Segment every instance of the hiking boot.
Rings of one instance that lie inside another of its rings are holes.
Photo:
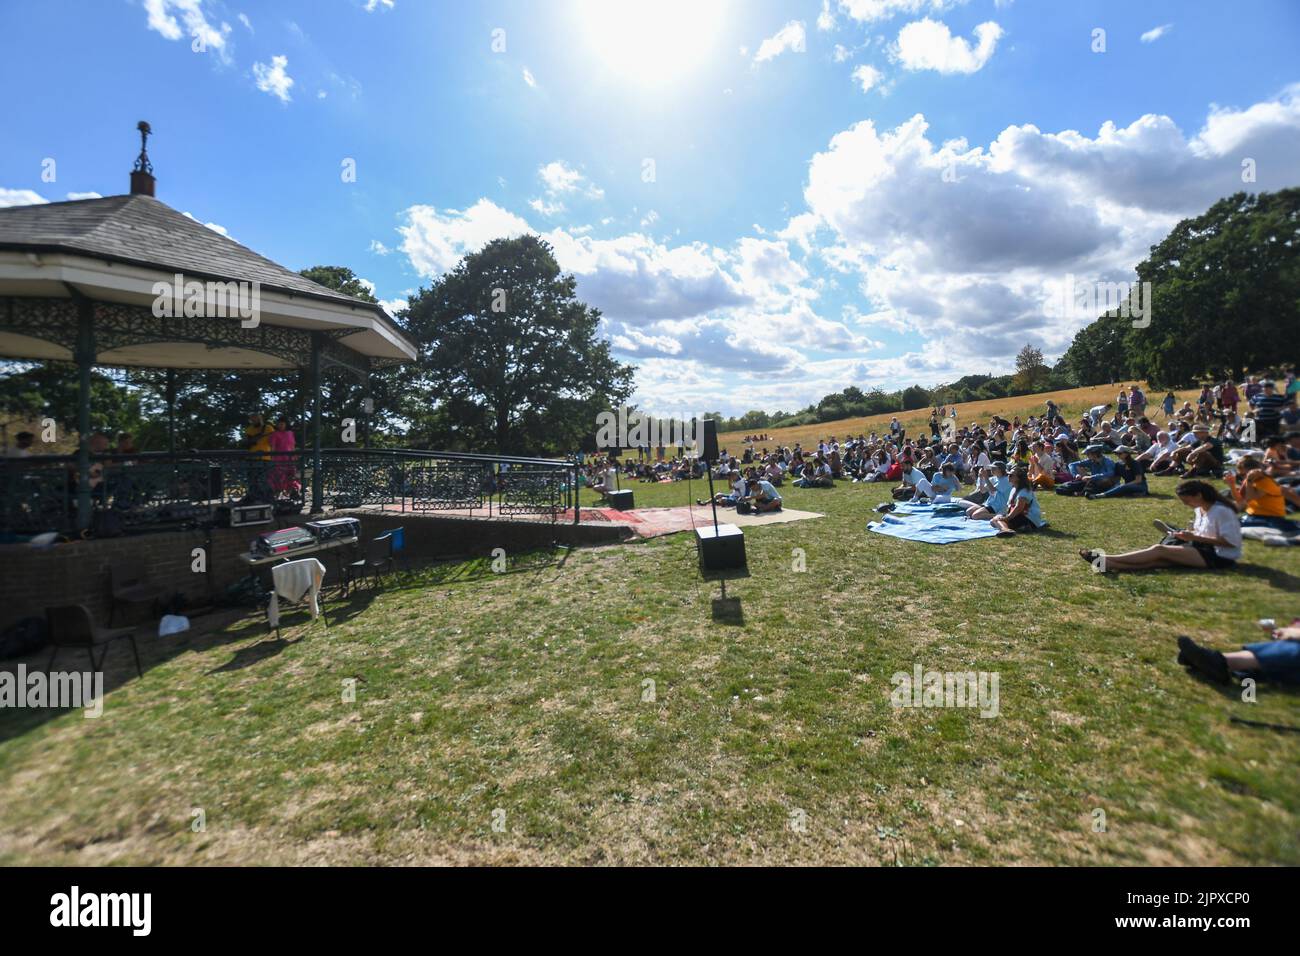
[[[1217,683],[1222,684],[1230,684],[1230,672],[1225,658],[1222,653],[1202,647],[1186,636],[1179,636],[1177,642],[1180,650],[1179,661]]]

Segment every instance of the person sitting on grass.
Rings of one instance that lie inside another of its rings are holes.
[[[945,462],[931,480],[929,494],[932,501],[936,504],[952,502],[954,495],[961,489],[961,483],[957,476],[953,464]]]
[[[1184,475],[1188,477],[1204,477],[1221,478],[1224,471],[1224,447],[1222,441],[1212,436],[1209,424],[1197,423],[1191,428],[1194,436],[1191,448],[1183,458]]]
[[[984,480],[986,495],[981,501],[975,501],[975,494],[964,499],[967,503],[967,518],[973,520],[990,520],[1005,508],[1013,489],[1007,475],[1007,469],[1004,462],[995,462]]]
[[[1040,440],[1034,442],[1031,448],[1031,454],[1028,461],[1028,472],[1031,484],[1035,489],[1052,490],[1055,485],[1055,461],[1052,455],[1048,452],[1044,441]]]
[[[814,461],[806,465],[800,478],[793,483],[798,487],[805,488],[828,488],[833,487],[833,472],[828,462],[818,456]]]
[[[1228,684],[1232,673],[1248,676],[1258,675],[1273,683],[1300,685],[1300,618],[1296,618],[1290,626],[1272,629],[1271,640],[1243,645],[1241,650],[1223,653],[1205,647],[1185,636],[1178,637],[1178,662],[1220,684]]]
[[[1103,571],[1125,572],[1161,568],[1182,567],[1196,569],[1229,569],[1235,567],[1242,554],[1242,530],[1234,504],[1223,496],[1210,483],[1200,480],[1189,480],[1179,483],[1174,492],[1185,506],[1194,509],[1195,515],[1191,530],[1176,530],[1161,522],[1156,523],[1174,541],[1131,552],[1110,554],[1090,549],[1079,550],[1080,557],[1091,564],[1100,560]]]
[[[1099,444],[1090,444],[1085,449],[1085,458],[1070,464],[1068,470],[1071,476],[1071,480],[1055,487],[1055,493],[1066,496],[1076,496],[1105,491],[1118,483],[1115,473],[1115,462],[1104,455],[1109,447]]]
[[[1099,492],[1086,492],[1085,497],[1093,500],[1107,498],[1148,495],[1149,491],[1144,466],[1138,459],[1134,449],[1126,445],[1120,445],[1115,450],[1118,460],[1115,466],[1115,476],[1118,482],[1107,490]]]
[[[901,471],[899,476],[900,484],[891,490],[891,496],[896,500],[909,500],[916,497],[916,489],[919,482],[926,481],[922,472],[915,466],[910,458],[905,458],[901,464]]]
[[[748,492],[741,500],[740,508],[747,504],[755,511],[761,513],[769,513],[781,510],[783,503],[781,496],[775,487],[768,480],[752,475],[748,485]]]
[[[1029,480],[1027,469],[1017,468],[1010,475],[1011,492],[1005,510],[995,515],[990,521],[990,525],[998,531],[998,537],[1009,537],[1021,532],[1033,532],[1047,524],[1042,516],[1040,506]]]
[[[1234,499],[1245,507],[1245,513],[1240,520],[1243,527],[1269,527],[1288,535],[1300,533],[1300,524],[1286,517],[1286,508],[1288,500],[1300,503],[1300,495],[1291,489],[1282,487],[1261,468],[1259,460],[1248,456],[1238,461],[1235,474],[1231,472],[1225,477]]]

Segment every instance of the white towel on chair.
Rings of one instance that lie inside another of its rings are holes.
[[[304,558],[272,567],[273,589],[267,611],[268,623],[273,629],[279,625],[279,602],[281,598],[291,603],[301,603],[307,597],[312,618],[320,616],[319,595],[326,568],[317,558]]]

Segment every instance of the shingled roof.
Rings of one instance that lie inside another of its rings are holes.
[[[257,282],[266,289],[297,294],[343,303],[373,311],[389,321],[381,306],[324,287],[264,257],[175,210],[150,195],[134,194],[90,199],[0,208],[0,249],[81,254],[106,260],[181,273],[197,278]]]

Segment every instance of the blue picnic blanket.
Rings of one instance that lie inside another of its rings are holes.
[[[972,521],[965,518],[964,506],[956,504],[932,504],[907,502],[899,504],[895,510],[883,515],[881,521],[868,522],[868,530],[897,538],[936,544],[946,544],[995,536],[998,532],[985,521]]]

